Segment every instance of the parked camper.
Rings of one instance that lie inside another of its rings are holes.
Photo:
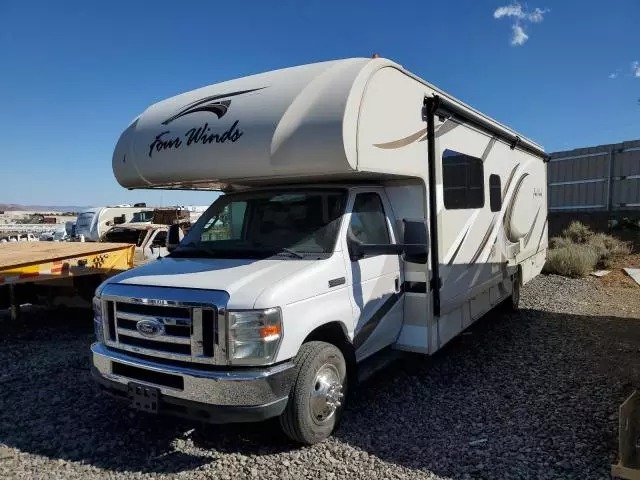
[[[153,210],[147,210],[134,213],[130,223],[148,224],[152,223],[154,214]]]
[[[128,243],[136,245],[134,261],[137,265],[153,259],[167,255],[166,241],[168,228],[166,225],[161,225],[138,223],[129,223],[110,228],[105,234],[103,238],[103,242],[116,243]]]
[[[67,221],[65,224],[65,229],[66,233],[70,239],[75,237],[76,235],[76,221]]]
[[[420,79],[386,58],[342,60],[284,69],[209,86],[155,104],[142,113],[123,133],[112,156],[116,180],[125,188],[215,189],[224,191],[178,244],[178,228],[169,227],[169,256],[113,277],[97,289],[94,304],[97,342],[92,345],[93,375],[105,389],[142,411],[170,413],[215,422],[253,421],[278,416],[285,433],[295,441],[311,444],[325,439],[334,429],[363,361],[393,349],[432,354],[488,311],[504,301],[517,309],[521,287],[541,271],[547,250],[546,155],[538,145]]]
[[[76,236],[84,235],[85,241],[100,241],[104,234],[111,226],[130,222],[136,213],[147,211],[153,211],[153,208],[139,207],[132,207],[129,205],[121,205],[113,207],[104,207],[92,208],[84,211],[79,214],[76,221]]]

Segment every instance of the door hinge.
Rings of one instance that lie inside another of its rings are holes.
[[[435,289],[439,290],[442,286],[442,281],[440,277],[436,278],[432,278],[429,283],[430,289],[430,291],[433,291]]]

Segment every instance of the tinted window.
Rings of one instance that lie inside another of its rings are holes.
[[[371,244],[390,244],[390,239],[386,219],[382,203],[378,194],[374,193],[363,193],[357,195],[355,200],[351,218],[350,229],[353,236],[362,243]]]
[[[481,159],[450,150],[444,150],[442,162],[444,201],[445,208],[450,209],[461,209],[482,208],[484,205],[484,187],[483,164]]]
[[[120,243],[124,243],[135,244],[140,247],[142,241],[146,235],[146,231],[144,230],[131,229],[114,227],[107,232],[104,237],[104,242]]]
[[[490,198],[490,207],[492,212],[496,212],[501,210],[502,203],[501,190],[501,183],[499,175],[495,174],[491,174],[489,178]]]
[[[165,246],[166,242],[167,232],[165,231],[159,231],[154,238],[152,244],[155,246]]]

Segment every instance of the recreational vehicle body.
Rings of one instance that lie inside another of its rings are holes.
[[[120,184],[127,188],[217,189],[224,191],[178,244],[176,227],[169,228],[169,256],[110,278],[97,289],[94,304],[97,341],[92,345],[93,375],[104,389],[142,410],[175,414],[212,422],[252,421],[278,416],[285,433],[302,444],[320,441],[332,433],[362,361],[391,348],[430,355],[502,301],[517,307],[520,287],[541,272],[547,248],[546,157],[541,147],[385,59],[356,58],[294,67],[215,84],[149,106],[121,135],[113,155],[113,171]]]
[[[111,207],[103,207],[91,208],[79,213],[76,222],[76,236],[82,235],[86,241],[92,241],[96,242],[101,241],[102,237],[111,226],[132,221],[134,216],[141,212],[153,212],[152,208],[135,207],[127,206],[115,206]]]

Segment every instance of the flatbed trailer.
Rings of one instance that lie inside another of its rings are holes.
[[[92,277],[93,281],[81,282],[94,287],[97,282],[134,266],[135,245],[120,243],[43,242],[26,242],[22,243],[9,243],[0,245],[0,308],[9,306],[13,320],[18,317],[21,298],[30,297],[51,287],[64,286],[79,287],[75,277]]]

